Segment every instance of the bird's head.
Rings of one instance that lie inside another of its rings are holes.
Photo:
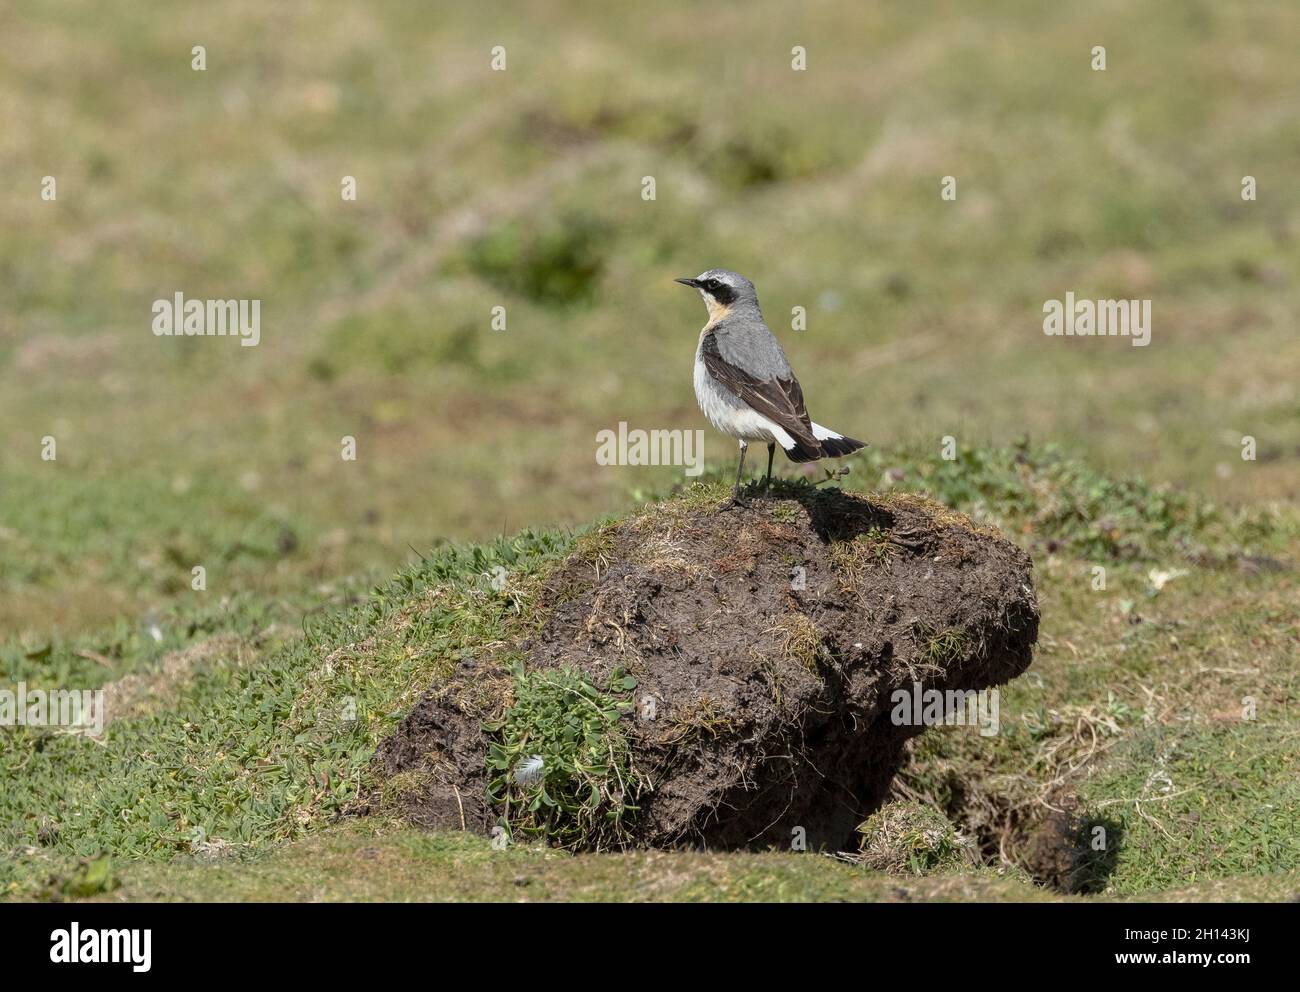
[[[749,280],[735,272],[717,268],[708,270],[693,278],[679,278],[675,281],[699,290],[708,310],[710,324],[724,318],[733,308],[742,307],[757,309],[758,305],[755,287]]]

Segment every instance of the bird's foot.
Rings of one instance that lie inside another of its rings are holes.
[[[738,490],[729,501],[723,504],[720,508],[721,511],[727,511],[740,508],[748,508],[750,505],[748,501],[741,498]]]

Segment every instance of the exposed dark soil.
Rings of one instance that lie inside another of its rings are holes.
[[[935,503],[901,493],[870,501],[831,489],[783,485],[735,510],[674,500],[594,532],[547,580],[539,605],[545,619],[535,637],[520,646],[529,668],[566,665],[588,672],[598,685],[618,666],[636,675],[638,711],[625,715],[637,765],[652,781],[632,829],[635,842],[646,846],[789,847],[794,828],[803,827],[809,849],[851,847],[855,828],[885,799],[906,739],[923,728],[892,723],[890,694],[898,688],[981,689],[1005,682],[1028,668],[1039,622],[1028,556],[1013,544]],[[485,800],[483,719],[498,715],[510,683],[496,660],[463,662],[448,681],[432,688],[380,748],[375,760],[386,774],[412,773],[402,801],[412,820],[428,826],[488,831],[496,815]]]

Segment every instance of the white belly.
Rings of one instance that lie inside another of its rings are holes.
[[[710,375],[702,358],[697,351],[694,369],[694,384],[697,401],[702,411],[711,424],[723,433],[740,440],[766,442],[776,441],[787,449],[795,444],[788,432],[750,407],[723,387]]]

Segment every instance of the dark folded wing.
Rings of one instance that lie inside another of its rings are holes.
[[[814,436],[800,385],[794,377],[761,379],[727,362],[718,350],[711,336],[705,340],[702,352],[707,371],[721,384],[730,390],[752,408],[783,428],[796,440],[815,450],[820,450],[821,444]]]

